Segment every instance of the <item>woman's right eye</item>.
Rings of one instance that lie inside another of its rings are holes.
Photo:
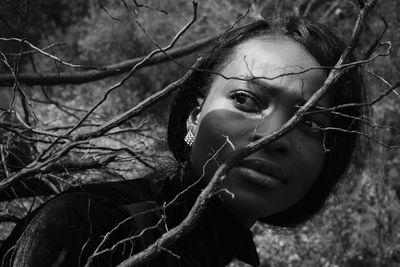
[[[261,105],[255,96],[250,92],[241,90],[237,90],[230,93],[230,97],[234,102],[235,106],[239,109],[246,112],[260,112],[262,109]]]

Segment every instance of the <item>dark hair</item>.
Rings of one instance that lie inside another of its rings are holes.
[[[214,76],[211,72],[201,70],[217,71],[231,56],[236,46],[252,38],[267,36],[284,36],[292,39],[303,46],[318,61],[321,66],[334,66],[345,48],[344,42],[326,26],[311,21],[297,16],[289,16],[272,21],[259,20],[231,30],[222,35],[214,42],[213,46],[201,60],[198,66],[198,71],[194,71],[187,79],[177,93],[172,104],[168,128],[168,141],[170,149],[179,162],[187,162],[190,149],[183,140],[186,133],[186,121],[191,110],[198,105],[196,99],[206,95]],[[292,227],[308,219],[320,210],[337,183],[346,171],[357,151],[357,136],[356,131],[361,131],[361,126],[357,118],[366,114],[362,108],[355,106],[340,110],[341,115],[332,115],[332,127],[348,131],[326,131],[324,143],[328,150],[326,163],[321,174],[304,197],[295,205],[285,210],[259,220],[277,226]],[[360,103],[365,100],[363,80],[358,66],[346,70],[335,84],[331,91],[331,105],[335,106],[347,103]],[[355,59],[351,56],[350,61]]]

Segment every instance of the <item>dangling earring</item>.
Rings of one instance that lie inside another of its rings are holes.
[[[188,130],[188,131],[184,139],[185,142],[190,146],[192,146],[194,142],[194,136],[192,130]]]

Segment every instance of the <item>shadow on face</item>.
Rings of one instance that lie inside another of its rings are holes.
[[[200,176],[204,173],[203,182],[209,181],[219,165],[232,155],[234,150],[245,146],[251,142],[267,135],[282,126],[296,111],[325,81],[324,70],[316,69],[298,73],[320,64],[299,44],[287,37],[276,37],[274,38],[257,38],[251,39],[237,46],[232,56],[222,68],[221,73],[226,77],[234,77],[243,79],[226,79],[220,76],[215,77],[206,99],[201,100],[201,108],[189,117],[188,125],[195,133],[195,141],[192,148],[191,159],[196,176]],[[221,192],[220,197],[237,218],[246,225],[250,225],[257,219],[286,209],[298,202],[307,192],[322,170],[325,160],[323,144],[323,132],[319,129],[330,125],[330,116],[320,113],[306,118],[301,125],[275,142],[267,145],[247,158],[237,166],[232,169],[222,183],[222,187],[231,194]],[[325,97],[318,105],[329,106],[329,97]]]

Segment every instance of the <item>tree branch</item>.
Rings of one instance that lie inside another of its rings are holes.
[[[86,140],[92,138],[98,137],[103,135],[112,129],[123,124],[128,120],[138,115],[146,109],[161,99],[171,94],[181,86],[188,76],[192,73],[196,66],[199,61],[197,61],[192,69],[189,70],[183,77],[176,81],[170,84],[166,87],[158,92],[152,95],[129,110],[121,114],[100,126],[94,131],[81,134],[74,137],[74,140],[78,141],[79,140]]]
[[[36,165],[36,161],[32,163],[26,167],[16,174],[4,180],[0,181],[0,189],[3,189],[11,184],[29,177],[33,177],[38,174],[59,173],[69,171],[80,171],[90,169],[96,169],[104,167],[115,159],[115,155],[102,158],[85,161],[68,161],[54,162],[69,152],[69,151],[83,142],[77,142],[69,145],[59,152],[52,158],[44,162],[42,162]]]
[[[334,68],[330,73],[322,87],[298,110],[294,116],[279,129],[264,137],[238,150],[225,162],[219,167],[210,182],[201,193],[185,219],[180,224],[164,234],[157,241],[141,252],[125,260],[118,267],[134,266],[144,261],[153,258],[162,252],[161,247],[167,247],[173,243],[181,236],[185,234],[193,228],[206,206],[211,196],[215,194],[218,190],[218,186],[220,182],[226,175],[231,168],[238,162],[267,144],[272,142],[278,139],[291,130],[295,128],[300,121],[304,113],[312,107],[332,88],[332,84],[343,74],[343,71]],[[364,22],[368,13],[372,8],[377,0],[371,0],[364,5],[360,12],[352,34],[351,41],[342,54],[336,65],[339,66],[348,61],[350,55],[357,45],[359,37],[363,27]]]
[[[142,61],[146,57],[141,57],[106,66],[104,71],[93,70],[69,73],[20,73],[18,76],[18,81],[23,84],[30,85],[49,85],[72,84],[81,84],[95,81],[106,78],[112,77],[129,71],[137,64]],[[169,61],[173,58],[174,59],[180,58],[188,55],[201,49],[213,41],[217,36],[204,38],[190,44],[180,47],[172,49],[168,52],[168,56],[164,54],[157,54],[137,68],[141,68],[158,64]],[[4,75],[0,75],[0,87],[9,86],[15,82],[15,76],[8,74]]]

